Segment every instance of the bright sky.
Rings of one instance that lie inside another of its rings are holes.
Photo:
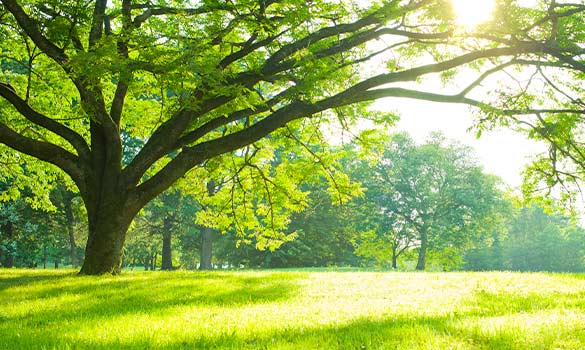
[[[522,181],[521,173],[525,165],[529,164],[531,157],[545,150],[543,145],[527,140],[524,136],[509,130],[501,129],[490,132],[483,133],[480,139],[475,138],[475,131],[467,131],[472,125],[472,118],[470,109],[466,106],[457,104],[445,104],[394,98],[387,98],[377,101],[374,106],[375,109],[396,111],[401,115],[401,119],[393,131],[406,131],[418,142],[424,142],[430,133],[434,131],[440,131],[448,138],[458,141],[474,149],[476,159],[484,168],[487,173],[495,174],[503,179],[505,183],[515,188],[519,187]]]
[[[376,101],[374,109],[396,111],[401,115],[401,120],[393,131],[406,131],[418,142],[423,142],[432,131],[439,131],[449,138],[460,142],[473,148],[478,162],[484,167],[485,171],[499,176],[511,187],[518,188],[522,181],[522,171],[535,155],[544,151],[544,145],[528,140],[523,136],[510,130],[502,129],[483,133],[481,139],[476,139],[474,131],[469,131],[473,120],[469,107],[458,104],[445,104],[403,99],[389,98]],[[457,22],[462,26],[472,26],[490,19],[494,9],[494,0],[452,0],[455,11],[458,15]],[[442,90],[442,83],[431,81],[425,83],[426,90],[431,90],[440,93],[450,93]],[[535,5],[535,0],[517,0],[520,6],[530,7]]]

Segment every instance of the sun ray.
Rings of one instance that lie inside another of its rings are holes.
[[[456,23],[461,26],[474,26],[489,21],[493,14],[495,5],[494,0],[451,0],[456,19]]]

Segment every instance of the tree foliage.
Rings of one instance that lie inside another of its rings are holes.
[[[465,268],[473,270],[496,270],[500,269],[519,271],[550,271],[581,272],[585,270],[585,230],[579,226],[571,219],[558,213],[546,213],[541,207],[534,206],[520,208],[511,219],[507,230],[500,236],[468,252],[465,256]]]
[[[358,210],[371,231],[362,237],[362,242],[358,251],[363,255],[374,255],[379,260],[391,261],[393,267],[397,268],[397,258],[403,253],[416,247],[419,251],[417,269],[425,269],[427,252],[446,253],[453,250],[462,250],[481,233],[490,217],[497,211],[502,195],[498,189],[496,179],[484,174],[481,168],[472,161],[470,149],[456,144],[448,143],[441,134],[433,134],[423,145],[417,145],[406,135],[396,133],[386,145],[383,156],[376,164],[369,166],[364,161],[357,167],[359,176],[367,190],[365,198],[357,203]],[[384,256],[379,256],[379,252],[384,252]]]

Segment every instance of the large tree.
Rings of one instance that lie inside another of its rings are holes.
[[[512,0],[501,3],[503,15],[476,32],[456,28],[448,0],[392,0],[376,2],[366,7],[359,2],[251,0],[231,1],[113,1],[32,1],[0,0],[1,57],[19,69],[3,70],[0,76],[0,142],[10,148],[56,166],[66,172],[76,184],[87,208],[89,233],[82,274],[118,273],[127,228],[140,209],[196,166],[208,160],[256,142],[276,131],[282,134],[302,127],[311,116],[314,123],[337,118],[348,128],[354,117],[364,113],[364,102],[389,96],[472,103],[465,95],[477,87],[487,75],[513,65],[521,66],[544,62],[564,60],[580,61],[579,28],[560,27],[566,18],[582,18],[583,6],[560,6],[554,1],[542,1],[540,8],[523,11]],[[471,65],[484,71],[472,85],[457,95],[442,96],[387,85],[412,81],[431,74]],[[124,132],[146,141],[128,165],[123,162]],[[388,64],[384,71],[367,70],[381,60]]]
[[[496,188],[497,183],[496,179],[483,173],[481,168],[474,163],[469,149],[446,141],[441,134],[433,134],[425,144],[417,145],[406,135],[397,133],[387,145],[383,155],[377,164],[370,166],[364,162],[361,167],[361,180],[367,189],[365,197],[358,206],[366,209],[362,215],[364,224],[370,229],[370,234],[363,237],[358,252],[362,255],[380,258],[378,250],[391,253],[384,260],[392,259],[392,266],[396,269],[398,256],[409,248],[418,247],[417,270],[425,270],[428,253],[464,248],[475,238],[481,234],[482,228],[493,213],[498,210],[497,206],[501,200],[501,195]]]

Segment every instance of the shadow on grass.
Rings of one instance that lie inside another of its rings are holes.
[[[314,328],[291,328],[252,335],[239,335],[235,329],[226,329],[224,333],[214,336],[207,336],[203,334],[193,334],[159,344],[149,336],[118,341],[97,342],[89,338],[75,344],[74,349],[195,349],[201,350],[214,349],[274,349],[284,350],[301,349],[305,350],[316,349],[362,350],[427,349],[431,350],[442,349],[498,349],[515,350],[538,349],[582,349],[585,344],[585,335],[575,337],[576,332],[583,332],[579,325],[562,329],[562,334],[558,333],[551,337],[539,336],[538,331],[533,332],[536,337],[525,334],[520,334],[513,329],[504,329],[492,334],[484,332],[477,326],[464,324],[475,316],[469,315],[461,315],[457,317],[438,317],[404,316],[377,320],[365,319],[358,319],[339,325],[314,326]],[[562,348],[555,345],[560,338],[571,337],[572,346]]]
[[[284,300],[290,297],[298,288],[298,280],[302,274],[287,274],[287,280],[283,279],[282,274],[242,275],[231,273],[161,273],[154,279],[146,273],[130,274],[121,277],[79,277],[61,278],[52,284],[53,276],[25,279],[29,288],[26,295],[13,296],[13,302],[32,300],[43,306],[12,317],[0,317],[5,322],[15,322],[27,327],[51,326],[61,322],[66,324],[90,320],[98,322],[102,319],[114,319],[125,315],[142,314],[165,316],[168,310],[182,306],[231,307]],[[72,296],[72,301],[61,302],[60,298]],[[23,284],[18,281],[13,286]]]
[[[76,276],[77,272],[72,271],[70,272],[45,270],[19,270],[15,271],[11,269],[0,268],[0,292],[6,289],[26,286],[30,284],[52,281],[58,281],[64,278]]]
[[[398,315],[377,319],[359,318],[343,324],[319,326],[315,324],[312,328],[288,328],[256,335],[239,335],[233,330],[228,330],[220,336],[210,337],[200,334],[188,339],[178,340],[162,347],[166,349],[361,349],[457,349],[461,348],[522,350],[529,349],[585,349],[585,329],[582,324],[576,322],[570,327],[556,325],[542,326],[539,315],[534,315],[535,326],[523,329],[518,328],[519,324],[504,324],[487,332],[482,326],[493,317],[522,315],[526,316],[539,311],[550,311],[561,308],[565,311],[572,310],[579,312],[583,310],[584,293],[568,293],[542,298],[542,296],[522,297],[512,294],[489,294],[479,290],[463,303],[462,310],[468,310],[455,314],[436,316],[410,315]],[[152,348],[152,344],[146,340],[138,343],[126,344],[128,348]],[[558,347],[558,342],[570,346],[566,347]],[[105,344],[104,348],[117,344]],[[96,345],[88,342],[88,347]]]

